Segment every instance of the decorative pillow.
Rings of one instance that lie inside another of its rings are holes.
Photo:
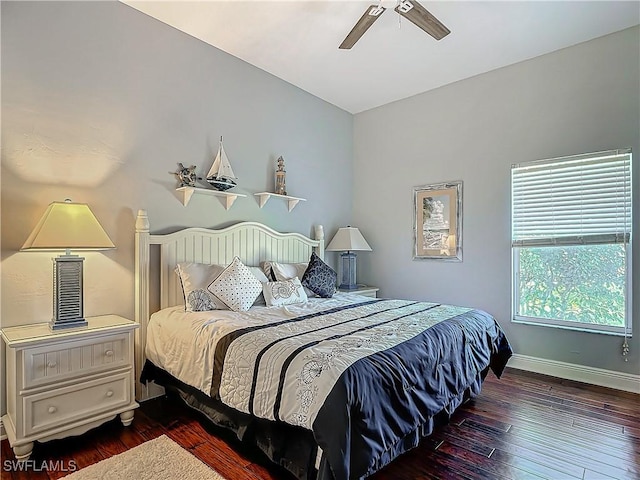
[[[334,270],[317,256],[315,252],[312,252],[309,264],[302,278],[302,285],[315,293],[319,296],[324,298],[328,298],[332,297],[336,290],[337,274]]]
[[[307,296],[303,288],[299,279],[296,277],[289,280],[270,282],[263,284],[263,291],[267,306],[276,306],[300,303],[303,303],[307,301]]]
[[[224,303],[206,289],[223,271],[224,267],[217,265],[210,265],[198,263],[184,262],[179,262],[175,270],[179,277],[181,282],[185,301],[185,310],[189,312],[206,311],[220,309],[229,309]]]
[[[236,255],[233,260],[215,280],[209,285],[208,290],[221,300],[233,311],[247,311],[252,305],[262,291],[262,284],[255,276],[248,267],[243,264]]]

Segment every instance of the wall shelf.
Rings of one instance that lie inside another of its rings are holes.
[[[211,189],[186,186],[175,189],[181,195],[181,199],[184,206],[187,206],[191,199],[194,193],[198,194],[202,194],[219,197],[221,202],[227,211],[230,208],[238,197],[247,197],[243,194],[225,192]]]
[[[271,197],[283,199],[283,200],[287,201],[288,207],[288,211],[291,212],[300,201],[306,201],[306,199],[302,198],[272,193],[266,192],[261,192],[253,194],[259,198],[259,205],[261,209]]]

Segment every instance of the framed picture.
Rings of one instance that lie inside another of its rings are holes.
[[[414,217],[413,221],[414,237],[414,260],[421,259],[433,259],[462,262],[462,181],[450,182],[414,187]]]

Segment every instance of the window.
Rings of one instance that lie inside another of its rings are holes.
[[[632,233],[631,210],[631,150],[616,150],[582,155],[530,162],[512,166],[512,253],[513,285],[512,304],[514,321],[617,334],[631,333],[631,237]]]

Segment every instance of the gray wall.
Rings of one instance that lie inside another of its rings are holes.
[[[523,161],[618,148],[633,147],[634,226],[640,225],[639,165],[640,151],[640,27],[636,27],[466,80],[356,115],[354,126],[354,165],[353,224],[359,226],[373,249],[373,253],[359,255],[359,280],[380,286],[382,296],[429,300],[480,307],[494,314],[508,334],[517,354],[637,374],[640,370],[640,231],[633,240],[634,291],[633,328],[635,333],[627,363],[622,360],[620,337],[510,323],[510,165]],[[412,187],[421,185],[463,179],[463,262],[412,261]]]
[[[639,334],[634,337],[628,364],[621,361],[619,338],[510,324],[509,165],[519,161],[629,146],[640,152],[639,55],[640,29],[636,28],[470,79],[351,117],[346,113],[270,75],[117,2],[1,2],[2,106],[0,323],[4,326],[47,321],[51,314],[51,253],[17,252],[49,202],[66,198],[89,203],[118,248],[114,251],[85,255],[86,315],[113,313],[133,317],[133,227],[136,210],[147,208],[154,232],[167,231],[186,226],[219,226],[242,220],[258,220],[279,229],[311,234],[313,224],[322,223],[329,239],[340,225],[358,225],[375,251],[359,255],[359,281],[381,286],[383,296],[424,299],[477,306],[492,312],[506,329],[518,353],[638,374]],[[464,263],[412,262],[412,186],[457,179],[464,180]],[[240,183],[237,192],[248,194],[227,212],[215,198],[197,196],[184,208],[174,192],[176,163],[196,164],[204,174],[215,154],[219,135],[224,135],[226,148]],[[251,193],[272,189],[273,162],[280,154],[286,158],[289,193],[309,199],[288,214],[284,204],[272,200],[260,210]],[[640,247],[635,236],[635,298],[639,298]],[[639,300],[635,301],[634,329],[640,333]],[[634,160],[634,192],[638,192],[638,160]],[[635,196],[635,225],[640,210]],[[0,411],[5,411],[2,393]]]
[[[2,231],[1,326],[49,321],[52,311],[52,253],[17,252],[50,202],[67,198],[88,203],[116,245],[118,250],[85,254],[85,315],[113,313],[132,318],[134,309],[133,246],[134,221],[137,209],[147,208],[153,233],[189,226],[215,227],[243,220],[261,221],[281,231],[297,231],[311,236],[314,224],[323,224],[328,238],[350,221],[351,207],[353,116],[223,52],[159,22],[119,2],[1,2],[2,105],[1,222]],[[226,211],[216,197],[194,196],[186,208],[175,194],[176,180],[168,173],[176,170],[177,162],[197,165],[204,175],[214,159],[220,134],[225,136],[225,147],[239,182],[236,192],[247,194]],[[282,154],[286,160],[288,194],[308,199],[288,214],[286,204],[273,199],[261,210],[253,193],[273,189],[274,162]]]

